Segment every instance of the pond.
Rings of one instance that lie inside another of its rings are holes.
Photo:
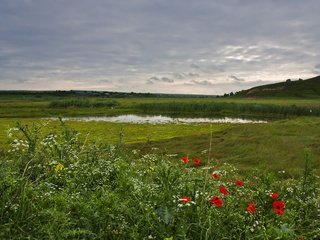
[[[95,121],[104,122],[127,123],[131,123],[142,124],[146,123],[153,124],[166,124],[173,123],[178,124],[201,123],[266,123],[266,121],[260,120],[255,120],[240,118],[232,118],[228,117],[218,118],[207,118],[173,117],[166,116],[160,115],[143,115],[125,114],[127,115],[111,116],[113,117],[107,116],[99,116],[85,117],[63,118],[64,120],[77,121]]]

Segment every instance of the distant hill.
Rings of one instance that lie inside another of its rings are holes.
[[[282,97],[305,98],[316,98],[320,97],[320,76],[319,76],[305,80],[300,79],[295,81],[289,79],[284,82],[259,86],[247,90],[243,90],[234,94],[233,96],[238,97]],[[232,94],[229,95],[232,96]]]

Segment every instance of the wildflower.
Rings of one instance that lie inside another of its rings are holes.
[[[293,193],[293,191],[294,191],[292,187],[288,187],[286,190],[291,193]]]
[[[196,165],[200,165],[201,163],[200,159],[197,157],[193,159],[194,164]]]
[[[227,195],[229,194],[228,190],[223,186],[221,186],[220,185],[219,190],[222,194]]]
[[[212,177],[215,179],[217,179],[221,176],[220,175],[216,173],[212,173]]]
[[[56,171],[54,172],[58,172],[64,169],[64,165],[60,163],[58,163],[55,168],[54,170]]]
[[[279,194],[275,193],[271,192],[273,193],[270,193],[270,197],[275,199],[279,197]]]
[[[236,180],[236,182],[235,182],[237,186],[244,186],[244,182],[240,180]]]
[[[275,201],[274,203],[273,201],[274,212],[277,214],[281,216],[285,213],[284,212],[285,203],[281,201]]]
[[[220,196],[215,196],[211,198],[210,201],[210,202],[214,204],[215,206],[220,207],[223,205],[222,198],[221,200]]]
[[[182,162],[187,163],[189,162],[188,158],[185,156],[184,155],[181,159]]]
[[[249,203],[247,209],[248,212],[250,213],[254,213],[256,210],[254,203]]]
[[[190,202],[190,198],[188,197],[180,197],[179,201],[180,199],[180,202],[188,202],[186,203]]]

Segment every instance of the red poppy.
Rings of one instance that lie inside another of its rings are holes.
[[[221,176],[220,175],[216,173],[212,173],[212,177],[215,179],[217,179]]]
[[[278,209],[274,208],[274,212],[280,216],[281,217],[283,215],[285,210],[283,209]]]
[[[194,164],[196,165],[200,165],[201,163],[200,159],[197,157],[193,159]]]
[[[275,193],[271,193],[270,196],[271,197],[275,199],[279,197],[279,194]]]
[[[210,200],[210,202],[214,204],[215,206],[220,207],[223,205],[222,198],[221,200],[220,196],[214,196],[216,197],[212,197]]]
[[[285,210],[284,211],[285,203],[281,201],[275,201],[274,203],[273,201],[274,212],[279,215],[281,216],[283,215]]]
[[[240,180],[236,180],[236,182],[235,182],[237,186],[244,186],[244,182]]]
[[[189,159],[185,156],[184,155],[181,159],[182,162],[187,163],[189,162]]]
[[[179,201],[180,199],[180,202],[190,202],[190,198],[188,197],[180,197]]]
[[[219,190],[222,194],[227,195],[229,194],[228,190],[223,186],[221,186],[220,185]]]
[[[249,203],[247,209],[248,212],[250,213],[254,213],[256,210],[254,203]]]

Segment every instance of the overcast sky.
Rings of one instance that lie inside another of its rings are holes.
[[[71,89],[121,91],[208,94],[218,94],[245,89],[254,86],[292,79],[313,77],[320,74],[320,1],[316,0],[92,0],[0,0],[0,89],[41,90],[67,90]]]

